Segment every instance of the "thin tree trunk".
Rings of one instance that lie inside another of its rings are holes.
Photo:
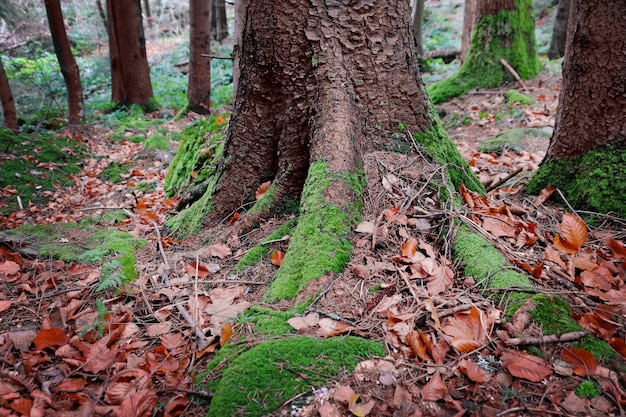
[[[146,18],[147,26],[150,27],[152,26],[152,18],[149,0],[143,0],[143,12]]]
[[[568,21],[570,5],[570,0],[559,0],[557,11],[555,19],[551,41],[548,53],[548,59],[556,59],[564,56],[567,34]]]
[[[83,92],[80,77],[79,69],[71,50],[71,46],[66,32],[61,7],[60,0],[45,0],[45,4],[52,38],[56,54],[66,86],[68,95],[69,111],[69,124],[80,124],[83,116]]]
[[[189,109],[200,114],[210,114],[210,89],[211,85],[210,60],[208,56],[211,52],[210,48],[211,44],[211,24],[210,13],[211,9],[209,0],[189,0],[190,14],[190,51],[188,93]]]
[[[418,52],[419,56],[423,57],[424,53],[422,34],[422,30],[424,15],[424,6],[425,0],[413,0],[414,7],[412,15],[413,17],[413,29]]]
[[[5,128],[9,129],[15,132],[18,130],[17,116],[17,112],[9,81],[6,75],[1,57],[0,58],[0,101],[3,107],[4,123]]]
[[[472,33],[475,25],[478,19],[477,10],[477,2],[481,0],[465,0],[464,7],[464,13],[463,28],[461,48],[459,55],[459,59],[461,63],[463,63],[467,54],[470,45]]]
[[[96,0],[96,3],[98,10],[99,15],[107,32],[108,33],[109,33],[109,29],[107,21],[107,12],[103,6],[102,1],[100,0]]]
[[[235,0],[235,9],[234,32],[233,36],[234,40],[233,44],[233,93],[234,97],[233,100],[234,102],[237,95],[240,72],[240,64],[239,55],[243,33],[244,22],[246,19],[246,9],[243,0]]]
[[[228,26],[226,12],[225,0],[212,0],[211,13],[211,29],[213,40],[220,42],[228,36]]]

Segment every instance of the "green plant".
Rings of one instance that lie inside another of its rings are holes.
[[[584,380],[579,386],[575,388],[574,392],[578,397],[593,398],[601,395],[595,382],[590,380]]]

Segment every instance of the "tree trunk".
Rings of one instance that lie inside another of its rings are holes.
[[[246,13],[246,9],[244,4],[244,0],[235,0],[235,8],[234,31],[233,36],[234,40],[233,45],[233,96],[236,97],[238,88],[238,83],[240,72],[239,52],[241,47],[241,42],[243,34],[243,29]]]
[[[152,18],[149,0],[143,0],[143,11],[146,18],[146,22],[148,27],[152,27]]]
[[[214,41],[220,42],[228,36],[228,24],[227,20],[226,11],[225,0],[212,0],[211,11],[211,30],[212,36]]]
[[[467,54],[471,40],[472,34],[474,28],[478,18],[477,13],[477,4],[479,0],[465,0],[464,7],[464,13],[463,28],[461,48],[459,55],[460,62],[463,63]]]
[[[211,37],[210,0],[190,0],[189,4],[190,10],[190,51],[189,70],[188,93],[189,109],[200,114],[210,114],[210,89],[211,85],[210,68],[210,53]]]
[[[476,21],[472,34],[471,41],[466,58],[460,70],[450,78],[432,85],[427,91],[435,104],[464,93],[475,87],[493,88],[515,79],[504,67],[501,63],[502,58],[524,79],[533,77],[539,72],[540,68],[535,45],[534,22],[532,0],[476,0],[474,5],[467,4],[464,22],[466,26],[473,21]]]
[[[145,40],[142,22],[140,0],[107,0],[110,54],[111,58],[112,88],[112,102],[124,105],[137,104],[149,109],[153,104],[153,92],[151,84],[150,75],[145,46]]]
[[[412,13],[413,29],[418,52],[419,56],[422,57],[424,56],[424,52],[422,34],[422,30],[424,15],[424,6],[425,0],[412,0]]]
[[[570,0],[559,0],[553,30],[551,41],[549,48],[548,55],[548,59],[557,59],[565,55],[565,50],[570,4]]]
[[[287,210],[300,200],[300,217],[282,265],[266,296],[268,300],[277,300],[292,295],[285,293],[302,287],[306,282],[329,272],[342,270],[349,257],[350,244],[344,237],[358,219],[363,183],[361,155],[376,150],[409,149],[404,130],[414,133],[419,141],[436,145],[440,154],[434,154],[441,163],[450,157],[459,171],[451,175],[455,184],[468,183],[467,164],[456,151],[427,99],[419,72],[409,2],[402,0],[364,0],[351,3],[316,0],[291,0],[278,3],[272,0],[245,0],[247,15],[238,53],[241,72],[224,152],[224,165],[198,204],[212,209],[207,219],[214,224],[255,198],[255,190],[266,181],[273,181],[270,190],[250,211],[261,217]],[[171,227],[188,227],[184,212],[167,223]],[[197,208],[188,208],[189,217],[196,214]],[[214,193],[211,201],[205,196]]]
[[[56,54],[59,64],[66,86],[68,94],[69,114],[69,123],[74,125],[80,124],[83,116],[83,92],[80,77],[79,69],[71,50],[71,46],[66,32],[61,7],[60,0],[45,0],[45,5],[49,23],[52,38]]]
[[[18,128],[16,107],[12,93],[9,81],[6,75],[1,57],[0,57],[0,100],[3,109],[4,123],[5,128],[12,130],[13,132],[17,132]]]
[[[615,211],[626,218],[626,171],[624,165],[626,153],[626,44],[623,37],[626,32],[626,4],[622,1],[572,0],[568,31],[566,51],[563,67],[563,78],[557,113],[555,130],[546,157],[539,170],[530,180],[529,192],[537,192],[548,183],[562,190],[570,203],[604,212]]]

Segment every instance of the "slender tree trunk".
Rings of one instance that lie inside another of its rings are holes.
[[[71,50],[71,46],[65,28],[61,7],[60,0],[45,0],[45,4],[52,38],[56,54],[66,86],[68,94],[69,112],[69,124],[80,124],[83,116],[83,92],[80,77],[79,69]]]
[[[626,159],[626,79],[626,43],[623,38],[626,31],[626,3],[622,1],[582,0],[572,0],[563,68],[563,78],[554,133],[545,159],[536,175],[531,178],[529,192],[537,192],[548,183],[562,190],[570,203],[600,211],[615,211],[626,218],[626,171],[623,166]]]
[[[136,104],[149,107],[152,103],[153,93],[145,45],[145,40],[142,22],[140,0],[107,0],[107,9],[109,13],[109,39],[111,58],[112,86],[112,102],[122,104]]]
[[[210,89],[211,85],[210,68],[210,53],[211,37],[210,0],[190,0],[189,4],[190,10],[190,53],[189,70],[188,93],[189,109],[200,114],[210,114]]]
[[[556,59],[564,56],[565,52],[569,12],[570,8],[570,0],[559,0],[557,11],[555,19],[551,41],[548,53],[548,59]]]
[[[146,18],[146,22],[148,27],[152,27],[152,18],[149,0],[143,0],[143,11]]]
[[[464,13],[463,28],[461,48],[459,56],[461,63],[463,63],[467,54],[471,40],[473,30],[478,19],[477,10],[477,4],[479,0],[465,0],[464,7]]]
[[[6,75],[1,57],[0,58],[0,101],[2,105],[4,118],[4,127],[15,132],[18,130],[17,115],[16,108],[9,81]]]
[[[212,0],[211,11],[211,29],[213,40],[220,42],[228,36],[228,25],[227,21],[225,0]]]
[[[422,30],[424,15],[424,6],[425,0],[413,0],[413,6],[412,15],[413,27],[417,48],[419,56],[423,56],[424,52],[422,34]]]
[[[107,32],[108,33],[109,33],[109,29],[107,21],[107,12],[103,6],[102,1],[100,0],[96,0],[96,3],[99,15]]]
[[[235,10],[234,31],[233,36],[234,40],[233,44],[233,94],[235,98],[238,90],[238,84],[240,73],[240,68],[239,53],[241,46],[241,42],[243,34],[244,21],[246,20],[246,9],[243,0],[235,0]]]

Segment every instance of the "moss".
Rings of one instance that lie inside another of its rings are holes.
[[[492,138],[482,142],[478,149],[481,152],[489,153],[494,152],[500,152],[506,149],[514,151],[519,153],[519,152],[523,151],[522,140],[526,137],[549,137],[552,135],[540,128],[521,128],[517,129],[510,129],[502,132]]]
[[[129,162],[123,163],[117,162],[113,162],[107,166],[98,176],[101,180],[113,183],[118,183],[122,180],[122,176],[127,173],[133,168],[133,164]]]
[[[275,202],[276,195],[278,188],[275,180],[270,186],[266,193],[261,199],[257,201],[249,211],[249,214],[259,214],[268,212],[273,206]]]
[[[218,181],[217,174],[211,180],[202,197],[193,203],[192,205],[166,220],[165,224],[168,231],[178,239],[182,239],[200,231],[204,221],[205,216],[212,210],[213,206],[212,202],[213,198],[213,192]]]
[[[352,370],[360,359],[383,354],[383,346],[377,343],[354,337],[340,337],[323,340],[300,336],[289,339],[267,341],[244,352],[232,361],[231,365],[225,369],[217,386],[207,416],[265,416],[278,409],[289,399],[301,393],[310,392],[312,387],[320,387],[326,385],[330,379],[345,370]]]
[[[569,203],[575,206],[605,213],[610,212],[615,212],[621,217],[626,217],[626,171],[623,167],[626,163],[626,149],[612,146],[593,150],[581,155],[570,159],[554,160],[545,160],[538,171],[531,177],[526,192],[537,195],[546,185],[550,184],[562,191]]]
[[[129,233],[120,231],[116,229],[105,229],[99,231],[89,239],[92,244],[95,243],[94,248],[103,250],[109,253],[117,253],[129,256],[133,254],[137,249],[145,246],[147,242],[143,239],[137,238],[133,236]]]
[[[267,242],[280,239],[286,235],[291,233],[292,230],[297,223],[297,219],[290,219],[282,225],[259,244],[247,252],[237,263],[233,269],[234,272],[240,271],[247,267],[255,264],[269,255],[272,245],[267,244]]]
[[[288,320],[293,317],[296,313],[294,310],[280,311],[258,306],[252,306],[245,312],[245,320],[255,324],[254,334],[257,335],[267,337],[273,337],[295,333],[294,328],[288,324]]]
[[[437,104],[462,94],[473,88],[478,87],[490,88],[500,86],[505,82],[514,79],[500,63],[500,59],[504,59],[514,68],[521,78],[527,79],[536,75],[540,69],[540,65],[535,48],[534,19],[531,0],[514,0],[515,9],[506,11],[502,10],[496,13],[484,16],[475,26],[467,56],[461,69],[452,77],[434,84],[428,88],[428,93],[435,104]]]
[[[584,380],[579,386],[575,388],[574,392],[577,396],[591,399],[600,395],[600,393],[594,382],[590,380]]]
[[[352,249],[352,243],[344,237],[361,214],[351,211],[358,208],[354,204],[349,207],[341,208],[327,202],[325,196],[326,191],[333,181],[343,181],[348,186],[354,186],[355,182],[362,183],[358,180],[346,180],[348,174],[343,174],[343,179],[334,176],[326,170],[326,162],[316,161],[310,167],[302,195],[300,217],[292,236],[289,248],[278,271],[274,280],[264,295],[265,300],[269,302],[295,297],[306,284],[331,271],[338,272],[342,271],[347,263]],[[357,200],[361,198],[358,189],[354,190]]]
[[[170,141],[166,136],[160,135],[152,135],[147,138],[144,145],[145,149],[158,149],[166,151],[171,148]]]
[[[509,104],[518,103],[519,103],[523,105],[527,105],[535,103],[535,100],[530,97],[515,90],[509,90],[505,93],[505,97],[506,97]]]
[[[498,289],[519,288],[533,288],[527,276],[510,269],[505,257],[489,242],[477,234],[470,231],[468,227],[462,225],[458,231],[453,244],[453,248],[455,260],[464,264],[464,274],[471,276],[484,288]],[[510,314],[522,305],[530,296],[528,292],[511,290],[506,293],[506,298],[498,292],[497,297],[506,301],[508,305],[507,314]]]

